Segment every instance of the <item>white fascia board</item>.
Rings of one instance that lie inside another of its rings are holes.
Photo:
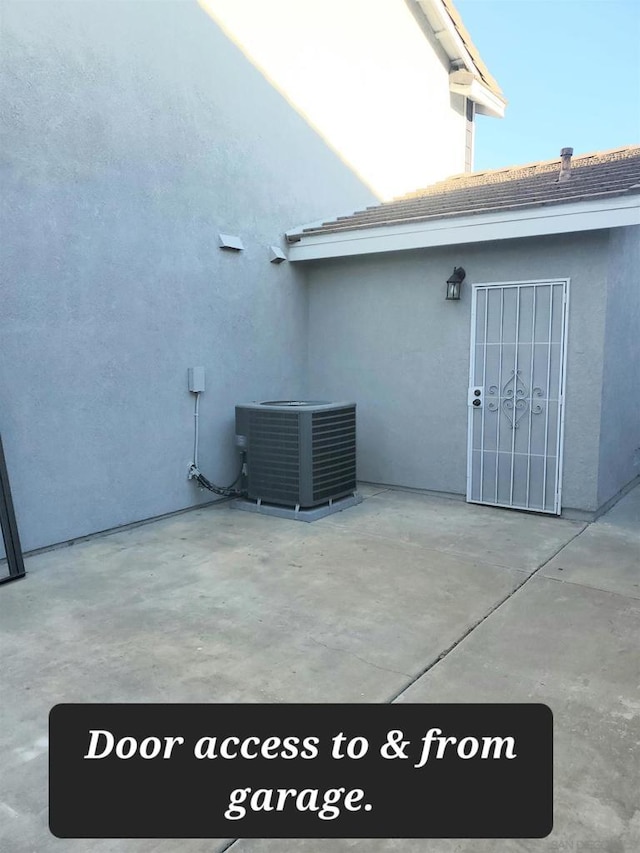
[[[553,205],[542,207],[464,216],[306,236],[299,242],[289,246],[289,261],[293,262],[463,244],[640,225],[640,197],[636,195],[630,198],[622,197],[602,200]]]
[[[450,83],[449,87],[451,92],[462,95],[475,102],[477,111],[482,114],[500,118],[504,118],[506,102],[498,97],[486,86],[476,78],[474,78],[468,82],[456,82],[454,78],[457,71],[450,75]]]
[[[467,74],[459,70],[452,72],[450,79],[450,90],[454,93],[463,95],[474,101],[478,107],[478,112],[485,115],[502,118],[505,112],[506,100],[498,96],[478,78],[478,71],[474,61],[466,47],[447,11],[440,0],[419,0],[419,4],[433,30],[435,35],[451,62],[463,62]],[[472,81],[455,81],[455,74],[472,78]]]
[[[440,0],[417,0],[424,13],[435,35],[451,61],[462,60],[468,71],[475,73],[476,69],[472,58],[459,35],[449,15]]]

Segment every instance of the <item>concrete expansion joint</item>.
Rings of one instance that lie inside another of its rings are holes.
[[[397,692],[386,701],[390,704],[396,702],[403,694],[428,672],[444,659],[468,637],[500,608],[521,590],[553,559],[580,536],[590,526],[591,522],[584,524],[571,538],[564,543],[531,572],[527,577],[493,607],[464,633],[417,674]]]
[[[485,621],[516,594],[552,560],[585,531],[590,527],[590,523],[585,523],[574,534],[570,539],[558,548],[529,574],[507,595],[446,649],[433,659],[417,674],[413,675],[376,664],[346,649],[332,646],[326,643],[311,637],[312,642],[331,651],[346,655],[378,670],[404,676],[410,680],[386,702],[391,703],[396,701],[414,684],[424,675],[444,659]],[[219,853],[225,853],[233,848],[242,838],[232,839],[221,848]]]

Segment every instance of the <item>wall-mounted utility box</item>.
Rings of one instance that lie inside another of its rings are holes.
[[[196,393],[204,392],[205,388],[205,374],[204,367],[200,366],[201,367],[190,367],[188,370],[188,379],[189,391]]]

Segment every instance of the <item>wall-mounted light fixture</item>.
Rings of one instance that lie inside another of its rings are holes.
[[[453,272],[447,281],[446,286],[446,300],[460,300],[461,287],[466,275],[465,270],[461,267],[454,267]]]

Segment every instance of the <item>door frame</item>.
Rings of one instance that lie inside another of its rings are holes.
[[[529,286],[563,284],[562,352],[560,362],[560,377],[559,414],[557,430],[557,438],[558,460],[556,470],[556,484],[553,510],[535,509],[515,506],[511,507],[487,501],[472,500],[471,494],[473,426],[473,408],[469,403],[469,393],[467,390],[467,461],[466,502],[516,510],[557,515],[561,515],[564,451],[564,438],[566,387],[570,293],[570,278],[565,276],[544,279],[531,279],[494,282],[472,282],[471,320],[469,341],[470,347],[468,389],[472,386],[475,372],[475,345],[478,292],[481,288],[488,289],[494,287],[525,287]]]

